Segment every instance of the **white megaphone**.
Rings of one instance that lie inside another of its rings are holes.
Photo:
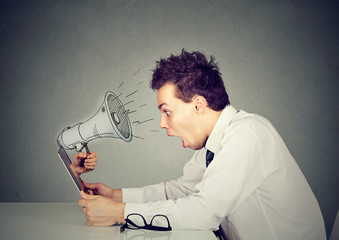
[[[129,142],[132,140],[132,131],[130,122],[128,117],[128,113],[119,99],[114,93],[109,91],[105,95],[104,100],[97,113],[85,122],[81,122],[71,127],[64,128],[57,138],[57,144],[62,148],[68,150],[74,149],[79,152],[84,148],[89,152],[87,145],[90,141],[100,138],[117,138]]]

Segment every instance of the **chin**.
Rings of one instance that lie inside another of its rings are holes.
[[[203,148],[205,146],[188,146],[190,149],[195,150],[199,150]]]

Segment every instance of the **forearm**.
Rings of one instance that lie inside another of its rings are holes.
[[[194,193],[196,193],[196,188],[191,188],[185,185],[181,182],[176,180],[171,180],[171,181],[143,187],[139,188],[124,188],[121,193],[123,202],[134,203],[141,203],[154,202],[168,200],[174,200],[192,195]]]
[[[122,189],[124,202],[139,203],[153,202],[167,200],[176,200],[176,199],[189,196],[197,192],[196,185],[200,182],[205,171],[205,162],[201,162],[198,157],[197,152],[188,163],[184,166],[183,176],[176,180],[173,180],[153,185],[146,186],[141,188],[126,188]]]
[[[122,200],[123,202],[134,203],[142,203],[158,201],[162,200],[166,200],[165,190],[164,187],[164,183],[160,183],[160,184],[151,185],[139,188],[123,188],[122,191]]]
[[[116,202],[121,203],[123,198],[122,195],[123,197],[122,189],[113,189],[112,196],[112,200],[114,200]]]

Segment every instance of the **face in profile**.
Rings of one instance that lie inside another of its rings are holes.
[[[194,102],[187,103],[183,101],[175,96],[176,89],[175,85],[171,84],[167,84],[158,89],[157,97],[158,107],[161,113],[160,128],[166,129],[168,136],[174,136],[178,137],[182,139],[182,144],[184,148],[188,147],[194,150],[201,149],[205,144],[207,137],[203,135],[201,129],[203,129],[203,126],[201,126]]]

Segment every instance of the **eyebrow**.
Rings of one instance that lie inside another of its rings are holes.
[[[160,110],[164,105],[168,105],[165,103],[161,103],[163,104],[158,105],[158,109]]]

